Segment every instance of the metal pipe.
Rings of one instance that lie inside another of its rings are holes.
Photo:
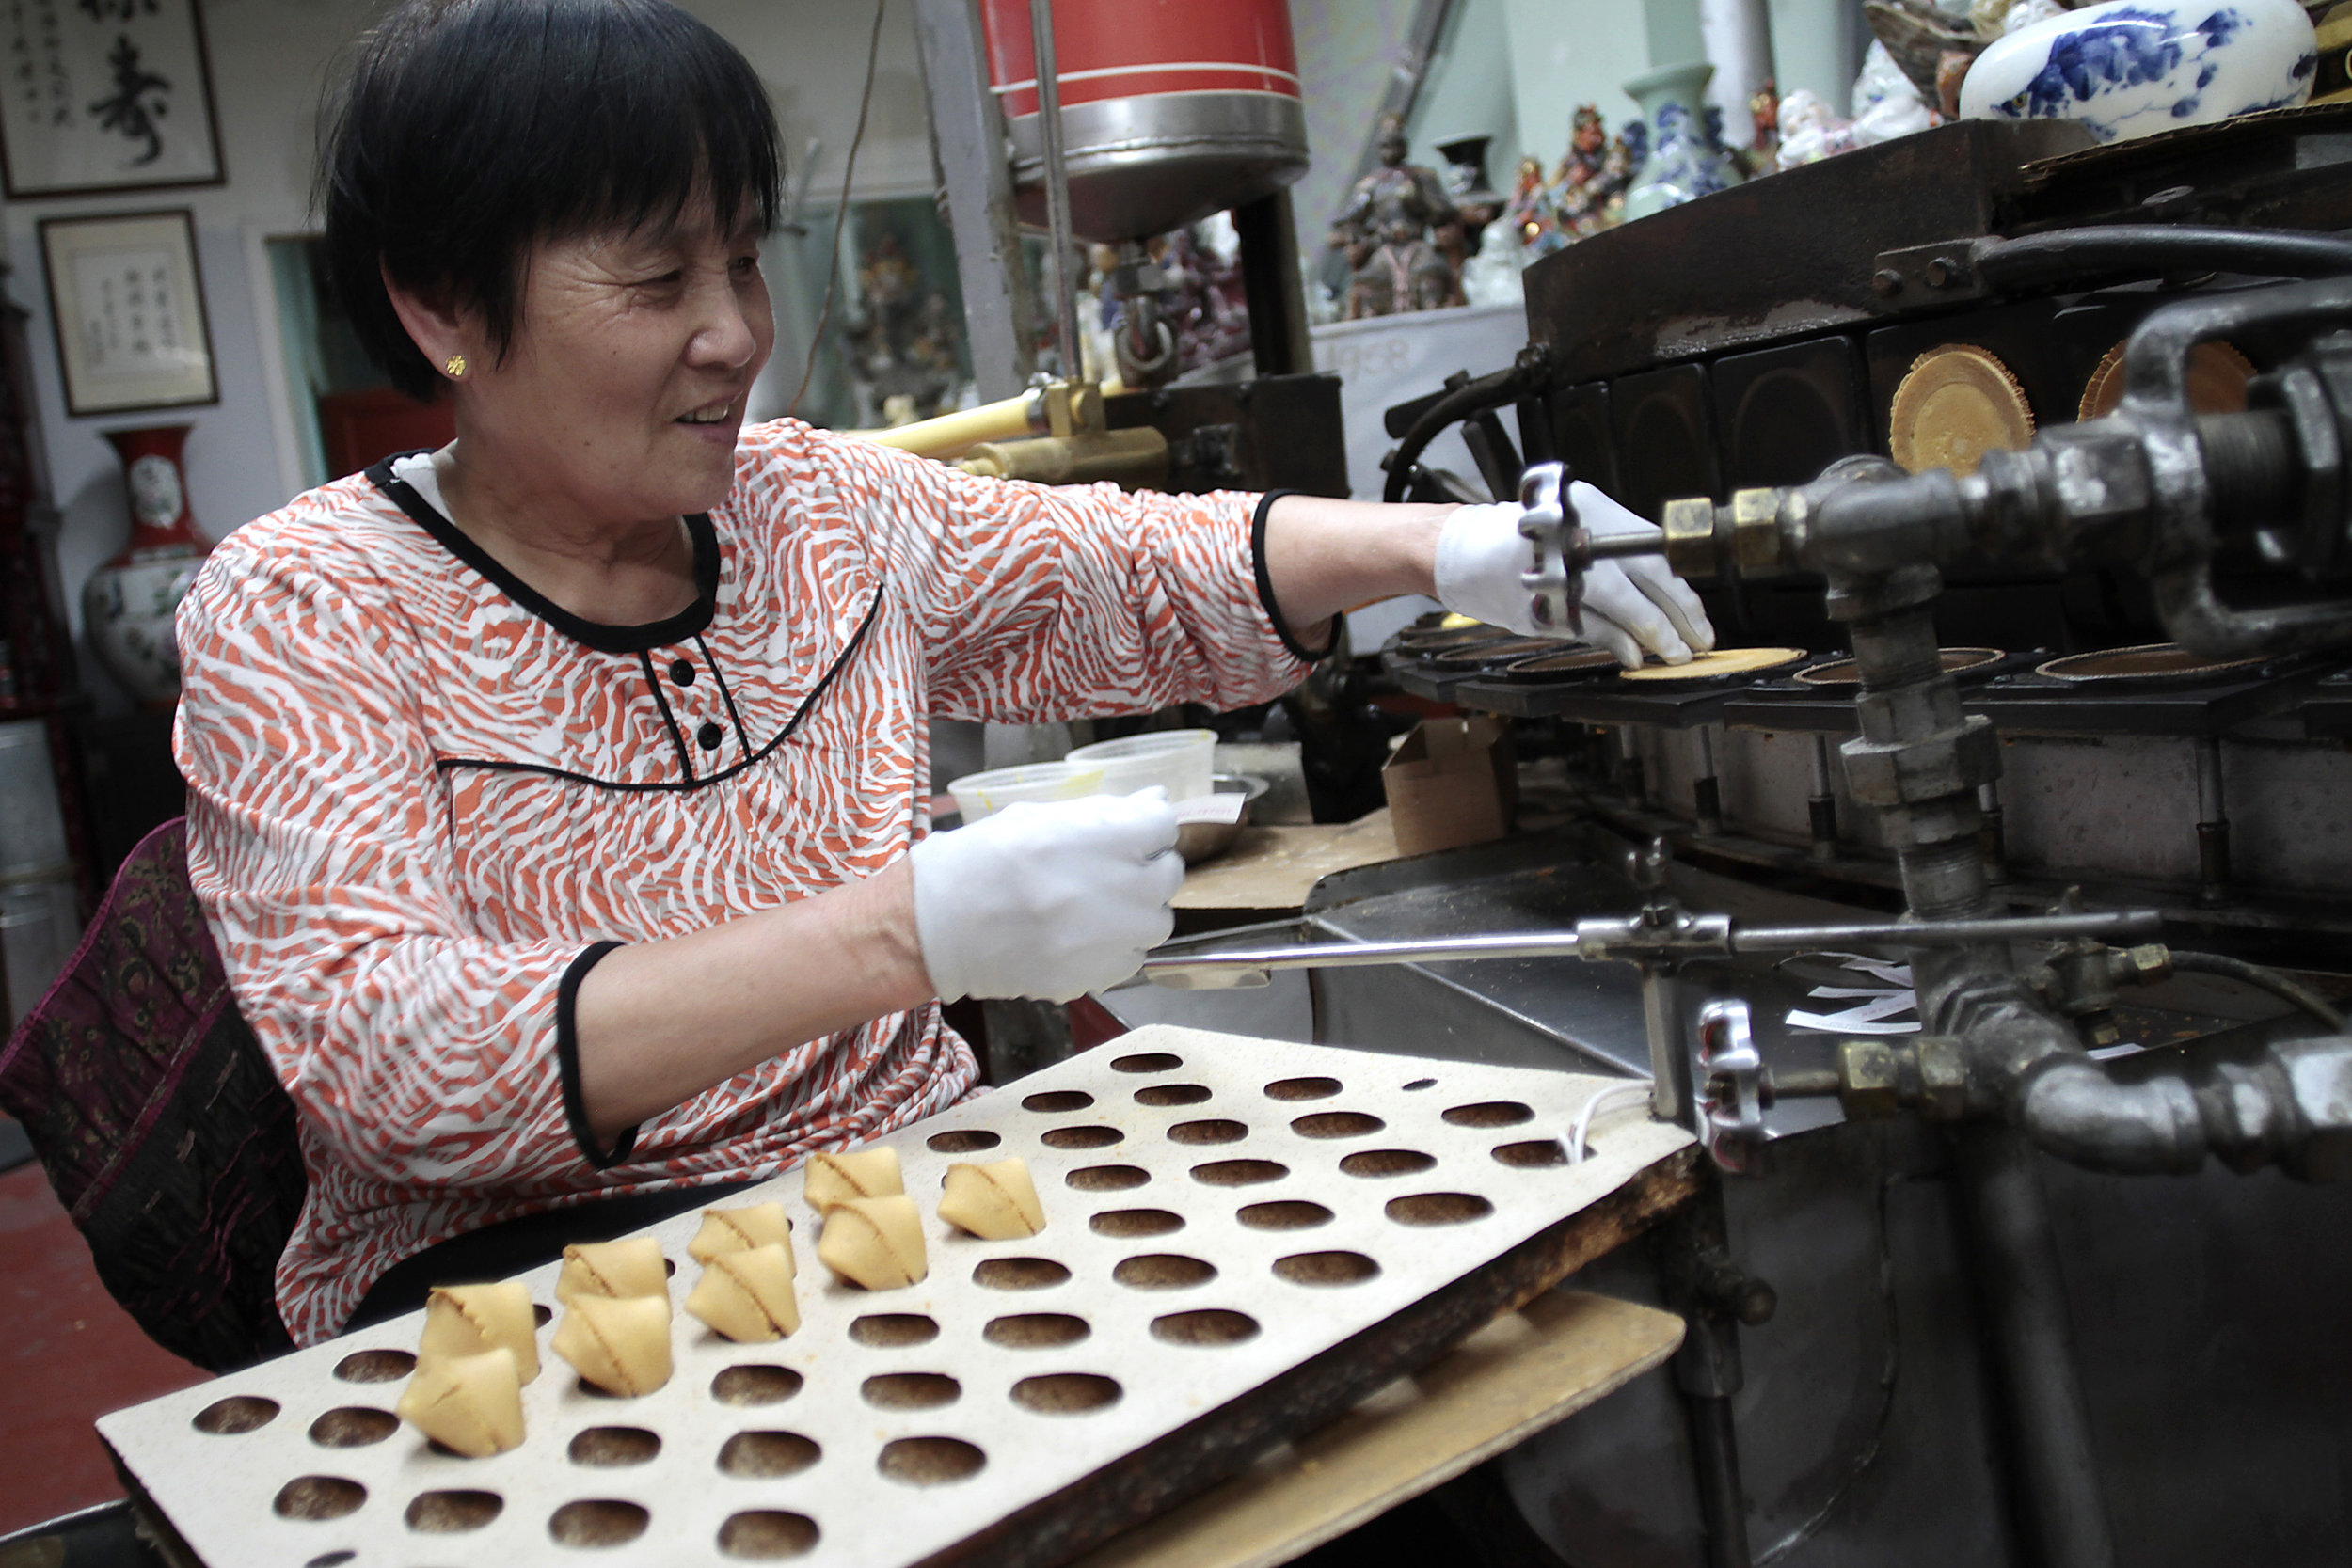
[[[2046,1568],[2111,1568],[2116,1555],[2091,1444],[2087,1405],[2080,1386],[2056,1243],[2032,1161],[2034,1150],[2018,1130],[1994,1122],[1960,1128],[1955,1143],[1979,1295],[1994,1345],[2013,1442],[2019,1528],[2027,1546],[2026,1560]]]
[[[2006,883],[2009,879],[2006,853],[2005,822],[1997,781],[1979,784],[1978,794],[1981,823],[1979,835],[1979,850],[1984,863],[1988,881],[1996,884]]]
[[[1693,792],[1695,816],[1699,832],[1709,835],[1720,834],[1723,830],[1720,782],[1712,724],[1701,723],[1693,728],[1697,763]]]
[[[1637,726],[1629,724],[1618,726],[1617,733],[1621,749],[1618,782],[1619,794],[1629,804],[1639,807],[1646,803],[1646,785],[1645,766],[1640,753]]]
[[[1049,235],[1050,285],[1055,294],[1061,378],[1073,381],[1084,373],[1073,278],[1071,275],[1073,238],[1058,90],[1058,75],[1050,0],[1029,0]]]
[[[1812,855],[1818,859],[1834,858],[1838,847],[1838,835],[1836,807],[1831,773],[1829,740],[1827,735],[1816,734],[1812,738],[1812,791],[1807,802]]]
[[[2275,1043],[2258,1051],[2209,1053],[2153,1073],[2130,1058],[2099,1062],[2078,1055],[2051,1058],[2031,1072],[2016,1092],[2016,1119],[2026,1134],[2047,1151],[2087,1168],[2120,1174],[2191,1174],[2201,1167],[2209,1152],[2241,1173],[2273,1163],[2305,1180],[2335,1180],[2352,1174],[2352,1037],[2326,1037]]]
[[[2223,789],[2222,758],[2218,737],[2208,736],[2198,738],[2196,755],[2199,816],[2197,830],[2199,855],[2199,901],[2210,905],[2224,902],[2232,877],[2229,821]]]

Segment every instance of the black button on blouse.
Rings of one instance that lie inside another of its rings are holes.
[[[691,686],[694,681],[696,673],[694,666],[691,661],[682,658],[674,662],[670,667],[669,673],[675,684],[681,687]]]
[[[718,750],[722,743],[723,731],[716,721],[705,721],[697,731],[697,740],[702,749],[707,752]]]

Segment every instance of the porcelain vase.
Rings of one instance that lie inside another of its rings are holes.
[[[168,708],[177,701],[181,674],[173,626],[177,609],[211,546],[198,531],[187,498],[182,454],[189,424],[105,432],[124,466],[133,529],[126,547],[92,573],[83,592],[85,623],[94,653],[110,673],[143,706]]]
[[[1959,93],[1962,115],[1978,118],[2061,119],[2081,122],[2104,141],[2128,139],[2264,110],[2298,106],[2310,99],[2317,63],[2316,34],[2298,0],[2108,0],[2022,27],[1989,45],[1970,68]]]
[[[1634,220],[1723,189],[1739,181],[1739,172],[1710,121],[1704,94],[1714,69],[1710,63],[1698,62],[1657,70],[1624,83],[1624,90],[1640,103],[1650,130],[1645,155],[1627,192],[1625,218]]]

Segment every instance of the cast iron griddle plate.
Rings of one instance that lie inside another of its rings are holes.
[[[2175,643],[2160,643],[2114,649],[2060,657],[2037,666],[2037,673],[2047,677],[2086,684],[2158,683],[2190,684],[2257,667],[2266,661],[2262,657],[2223,661],[2198,655]]]
[[[135,1486],[209,1568],[299,1568],[324,1560],[400,1568],[577,1562],[576,1545],[609,1545],[630,1568],[806,1548],[804,1561],[881,1568],[936,1560],[1050,1560],[1090,1544],[1120,1510],[1167,1504],[1160,1469],[1213,1463],[1184,1444],[1264,1432],[1267,1393],[1289,1403],[1328,1384],[1336,1346],[1355,1354],[1584,1210],[1645,1182],[1692,1139],[1633,1109],[1601,1117],[1592,1161],[1548,1164],[1579,1107],[1610,1079],[1377,1054],[1153,1026],[889,1135],[925,1219],[930,1277],[907,1290],[869,1293],[835,1283],[814,1256],[818,1230],[797,1170],[733,1202],[781,1199],[793,1220],[803,1327],[775,1345],[734,1346],[678,1313],[672,1382],[639,1400],[589,1394],[542,1339],[543,1374],[523,1391],[529,1437],[518,1450],[478,1461],[444,1454],[390,1418],[422,1321],[416,1313],[102,1419],[98,1426]],[[1027,1160],[1049,1222],[1036,1239],[985,1243],[948,1230],[932,1211],[947,1164],[1018,1155]],[[672,1301],[681,1304],[701,1272],[685,1252],[698,1215],[649,1227],[675,1265]],[[540,1304],[554,1307],[552,1265],[522,1275]]]
[[[1796,672],[1790,678],[1804,685],[1824,687],[1849,687],[1860,684],[1855,659],[1848,656]],[[1999,662],[2005,656],[2001,650],[1977,647],[1958,647],[1940,649],[1941,667],[1945,673],[1955,674],[1983,668]]]

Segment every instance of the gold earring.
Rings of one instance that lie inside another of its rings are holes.
[[[453,379],[462,379],[467,370],[467,359],[462,354],[450,356],[443,367],[445,373]]]

